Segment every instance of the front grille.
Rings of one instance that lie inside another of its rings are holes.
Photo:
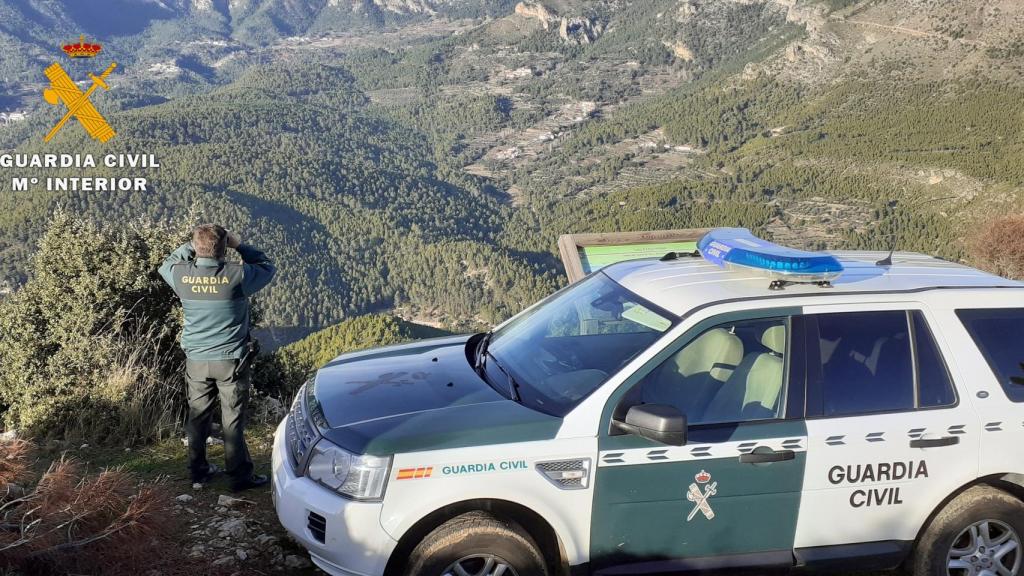
[[[326,519],[322,516],[314,512],[309,512],[307,526],[314,538],[321,543],[325,543],[326,537]]]

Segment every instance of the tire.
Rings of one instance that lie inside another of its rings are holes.
[[[910,566],[913,576],[976,576],[982,574],[1024,576],[1024,503],[1012,495],[993,487],[980,485],[968,489],[948,503],[933,520],[918,540]],[[999,567],[1006,569],[1000,573]]]
[[[404,576],[440,576],[464,574],[475,576],[549,576],[545,561],[534,540],[516,523],[500,519],[486,512],[476,511],[457,516],[430,532],[414,549],[403,572]],[[453,566],[458,562],[466,572],[453,571]]]

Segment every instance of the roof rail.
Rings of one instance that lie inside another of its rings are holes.
[[[769,290],[775,291],[784,290],[787,286],[799,284],[804,285],[815,285],[821,288],[832,288],[834,287],[831,282],[827,280],[821,281],[798,281],[777,279],[772,281],[769,285]]]
[[[698,258],[702,256],[698,250],[694,250],[687,252],[669,252],[662,256],[658,261],[670,261],[675,260],[681,257],[694,257]]]

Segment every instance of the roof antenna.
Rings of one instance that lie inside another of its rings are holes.
[[[883,266],[887,267],[892,265],[892,259],[895,249],[896,242],[895,239],[897,235],[893,234],[893,241],[891,245],[887,256],[884,258],[875,262],[875,266]]]
[[[892,240],[889,251],[886,257],[876,262],[875,265],[887,267],[892,266],[893,262],[892,259],[896,247],[897,239],[897,233],[893,232],[891,235]],[[945,200],[956,199],[956,194],[944,197],[936,198],[921,199],[917,202],[912,203],[909,207],[913,208],[923,204]],[[906,188],[902,188],[902,192],[906,195]],[[895,208],[899,201],[893,203],[893,208]]]

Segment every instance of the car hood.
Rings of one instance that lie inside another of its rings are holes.
[[[326,438],[352,452],[379,455],[477,445],[553,438],[562,420],[527,408],[504,397],[481,379],[468,362],[464,349],[470,336],[456,336],[422,341],[410,344],[380,348],[342,355],[317,372],[315,393],[329,427],[324,433]]]

